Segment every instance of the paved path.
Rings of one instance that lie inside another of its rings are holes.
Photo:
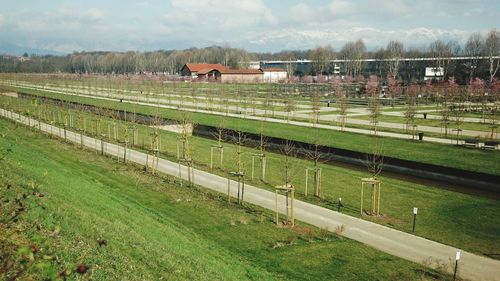
[[[358,241],[387,253],[418,263],[423,263],[430,258],[435,259],[444,264],[453,264],[457,248],[442,244],[367,221],[349,216],[299,200],[295,200],[295,217],[299,220],[330,231],[335,231],[344,226],[341,235]],[[459,265],[459,275],[463,278],[474,280],[500,280],[500,261],[462,251],[462,255]],[[123,159],[124,148],[114,144],[104,142],[90,137],[67,131],[66,136],[67,140],[82,144],[88,148],[100,151],[103,147],[103,153]],[[275,211],[275,193],[249,185],[245,185],[245,201]],[[228,182],[226,178],[203,171],[194,169],[194,183],[221,193],[227,194]],[[0,109],[0,115],[37,128],[60,137],[64,137],[64,130],[5,110]],[[180,170],[180,177],[187,181],[187,167],[161,158],[158,163],[158,171],[178,178]],[[151,157],[147,157],[145,153],[129,149],[127,149],[127,160],[142,165],[147,165],[147,158],[151,161]],[[230,194],[235,198],[237,191],[237,183],[230,179]],[[284,196],[279,196],[279,211],[284,214]],[[447,270],[451,272],[451,265]]]
[[[228,113],[213,111],[204,109],[184,108],[182,109],[186,111],[223,116],[261,121],[261,120],[269,122],[294,125],[304,127],[314,127],[331,130],[340,131],[370,135],[374,134],[373,130],[353,128],[321,124],[312,124],[308,122],[294,121],[289,121],[282,119],[248,115],[240,114]],[[49,92],[66,95],[84,97],[88,98],[118,102],[122,96],[109,94],[105,97],[92,95],[72,93],[44,89],[44,91]],[[156,103],[152,100],[149,102],[134,100],[127,100],[123,99],[121,103],[125,103],[141,105],[163,108],[174,109],[178,110],[179,106],[174,106]],[[390,137],[400,139],[411,140],[412,136],[407,134],[377,131],[377,136]],[[428,142],[457,145],[456,140],[426,136],[423,141]],[[38,89],[33,87],[21,87],[23,88]],[[458,144],[463,144],[463,141],[459,141]],[[145,99],[152,99],[150,98],[142,98]]]

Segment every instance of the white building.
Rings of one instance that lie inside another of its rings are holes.
[[[444,76],[444,68],[442,67],[426,67],[425,70],[425,75],[424,80],[431,80],[433,79],[438,80],[442,80]]]
[[[277,82],[285,80],[288,78],[288,74],[286,70],[285,69],[277,68],[265,68],[261,69],[264,74],[263,78],[264,82]]]
[[[248,63],[248,68],[251,69],[259,69],[261,68],[260,63],[260,61],[253,61]]]
[[[333,73],[333,75],[337,75],[336,76],[340,75],[340,66],[336,64],[334,64]]]

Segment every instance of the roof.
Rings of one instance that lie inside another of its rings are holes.
[[[186,67],[192,72],[199,72],[200,70],[213,69],[221,70],[226,69],[226,67],[220,64],[206,64],[202,63],[200,64],[192,63],[188,63],[182,68]]]
[[[243,74],[241,75],[252,74],[254,75],[259,74],[263,74],[263,72],[259,69],[223,69],[225,70],[220,70],[221,74]]]
[[[261,70],[264,72],[286,72],[286,70],[281,68],[262,68]]]
[[[217,71],[217,69],[213,68],[204,68],[206,69],[202,69],[196,72],[200,75],[204,75],[209,73],[213,71]]]

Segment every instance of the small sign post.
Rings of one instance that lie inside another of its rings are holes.
[[[418,208],[416,207],[414,207],[413,210],[413,225],[412,230],[413,234],[415,232],[416,218],[418,212]]]
[[[460,259],[461,251],[459,250],[457,250],[456,254],[456,258],[454,273],[453,280],[455,281],[456,279],[457,272],[458,266],[458,262]]]

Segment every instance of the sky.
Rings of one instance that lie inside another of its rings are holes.
[[[162,49],[179,49],[217,45],[227,45],[258,52],[274,52],[282,50],[297,50],[329,45],[338,51],[346,41],[362,39],[370,50],[385,46],[391,40],[398,40],[411,47],[422,47],[437,39],[465,42],[471,33],[478,32],[485,34],[491,29],[500,27],[500,5],[498,1],[462,0],[358,0],[311,0],[307,1],[291,0],[162,0],[87,0],[83,1],[55,0],[0,0],[0,46],[8,44],[18,47],[69,53],[76,51],[148,51]]]

